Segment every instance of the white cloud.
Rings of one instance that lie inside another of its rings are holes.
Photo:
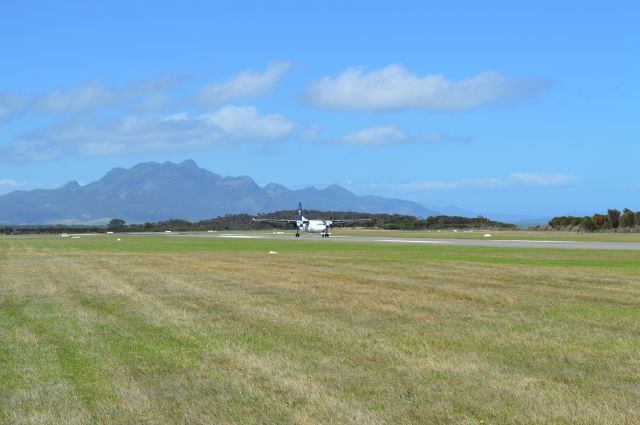
[[[202,115],[202,119],[215,127],[221,129],[229,135],[235,138],[248,139],[279,139],[288,136],[294,128],[294,124],[286,119],[283,115],[278,114],[262,116],[259,116],[255,108],[251,107],[228,106],[211,113]]]
[[[301,131],[299,136],[302,140],[307,141],[318,141],[322,132],[322,128],[319,124],[315,123],[307,128]]]
[[[246,143],[260,143],[276,141],[288,137],[294,128],[294,124],[281,115],[261,115],[252,107],[228,106],[212,113],[194,116],[183,113],[164,116],[130,116],[118,121],[73,121],[62,125],[23,135],[0,150],[0,161],[41,161],[54,159],[67,154],[91,156],[102,156],[155,153],[187,152]]]
[[[149,112],[154,111],[165,111],[177,106],[175,100],[165,92],[159,91],[158,92],[149,94],[150,95],[142,99],[134,105],[133,105],[132,109],[136,111],[142,112],[147,111]]]
[[[511,174],[510,179],[515,183],[527,186],[536,186],[559,185],[565,185],[575,183],[580,180],[577,176],[572,175],[552,174],[521,173],[520,173]]]
[[[119,100],[123,94],[120,90],[106,86],[98,82],[93,82],[76,87],[67,90],[58,88],[34,99],[33,103],[36,109],[43,112],[52,113],[76,112],[89,110],[98,107],[112,104]]]
[[[0,179],[0,187],[16,188],[21,186],[23,183],[13,179]]]
[[[504,184],[504,180],[500,178],[484,177],[477,177],[473,178],[468,178],[448,181],[434,180],[408,183],[398,186],[403,189],[416,190],[445,190],[465,188],[494,188]]]
[[[486,72],[469,79],[458,81],[447,80],[443,75],[437,74],[421,77],[411,73],[399,64],[393,64],[379,70],[365,72],[363,68],[350,68],[334,78],[328,76],[309,85],[304,95],[308,103],[321,108],[343,110],[388,110],[412,108],[420,108],[436,110],[465,110],[500,101],[511,101],[526,98],[538,93],[548,86],[548,82],[537,78],[519,79],[507,78],[496,72]]]
[[[377,126],[356,131],[346,133],[340,141],[345,144],[368,145],[382,145],[402,143],[405,142],[409,138],[408,134],[394,126]]]
[[[57,88],[43,95],[33,98],[32,107],[39,112],[50,113],[60,113],[83,112],[107,106],[115,105],[129,101],[136,101],[144,104],[156,102],[158,97],[165,97],[164,93],[177,85],[177,79],[169,77],[154,78],[120,87],[107,86],[100,82],[91,82],[67,89]]]
[[[30,182],[21,181],[9,178],[0,178],[0,195],[4,194],[18,190],[28,190],[36,188],[53,188],[58,185],[36,183]]]
[[[274,89],[277,83],[289,70],[291,66],[289,62],[277,62],[279,63],[270,64],[265,71],[261,73],[253,71],[245,71],[225,81],[208,85],[201,88],[198,92],[196,97],[199,103],[205,106],[216,106],[234,99],[263,95]]]
[[[225,81],[204,86],[195,92],[181,93],[175,91],[183,82],[180,78],[169,76],[145,80],[122,86],[111,86],[98,81],[94,81],[70,87],[59,87],[40,94],[30,94],[14,92],[0,92],[0,122],[7,121],[28,113],[56,115],[63,114],[75,114],[112,108],[125,107],[133,111],[165,111],[178,105],[189,106],[218,106],[233,99],[265,94],[274,89],[277,83],[291,67],[288,62],[280,62],[269,65],[264,72],[245,71]]]
[[[454,180],[434,180],[419,182],[415,182],[399,185],[399,189],[412,190],[444,190],[467,189],[488,189],[514,187],[533,187],[556,186],[565,186],[574,184],[582,180],[575,175],[559,174],[516,173],[513,173],[506,177],[477,177]]]
[[[166,92],[177,86],[177,79],[168,77],[162,77],[157,79],[151,79],[119,87],[108,86],[100,82],[91,82],[68,88],[55,88],[43,94],[35,95],[29,95],[22,93],[0,93],[0,122],[28,113],[59,114],[79,113],[127,103],[142,103],[148,108],[148,104],[157,106],[161,99],[166,102]]]
[[[407,132],[392,125],[388,126],[376,126],[346,133],[343,137],[338,140],[337,143],[347,145],[378,146],[411,143],[439,143],[443,142],[456,143],[468,143],[472,139],[468,137],[453,137],[449,136],[445,133],[435,132],[430,133],[412,134]]]

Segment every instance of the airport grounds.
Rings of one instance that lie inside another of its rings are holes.
[[[640,251],[499,247],[375,242],[378,235],[420,239],[477,239],[639,242],[638,234],[593,234],[534,232],[380,232],[336,229],[333,236],[357,234],[372,241],[356,243],[305,235],[299,241],[286,231],[277,238],[166,237],[161,235],[0,236],[0,423],[57,424],[115,423],[248,424],[252,423],[581,424],[640,424]],[[241,236],[262,232],[233,232]]]

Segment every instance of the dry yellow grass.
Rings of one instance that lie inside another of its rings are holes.
[[[280,242],[279,255],[267,255],[262,242],[208,240],[197,250],[172,249],[169,241],[146,241],[132,247],[114,248],[99,240],[82,249],[57,241],[2,239],[0,247],[0,422],[41,424],[74,423],[440,423],[464,424],[581,423],[640,424],[640,277],[637,254],[607,253],[613,267],[587,267],[570,262],[602,255],[596,252],[522,251],[427,247],[351,247],[345,244],[329,249],[309,243],[303,251],[287,250],[288,241]],[[567,266],[545,266],[546,257],[566,256]],[[537,256],[540,264],[520,265],[521,256]]]

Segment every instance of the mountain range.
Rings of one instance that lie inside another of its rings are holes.
[[[141,163],[129,169],[115,168],[97,181],[84,185],[72,181],[57,189],[22,191],[15,191],[0,197],[0,223],[11,224],[103,224],[114,218],[120,218],[130,223],[139,223],[177,218],[195,221],[230,214],[243,213],[254,214],[279,210],[295,209],[299,200],[306,209],[404,214],[422,217],[439,213],[415,202],[372,196],[358,196],[337,184],[321,189],[310,187],[299,190],[292,190],[280,184],[271,183],[261,187],[249,176],[223,177],[200,167],[191,159],[178,164],[170,162],[161,163],[151,162]]]

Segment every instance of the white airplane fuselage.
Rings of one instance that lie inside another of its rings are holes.
[[[311,220],[307,219],[303,216],[301,203],[299,201],[297,216],[295,219],[281,219],[259,218],[252,218],[253,221],[260,222],[267,222],[291,225],[291,224],[295,224],[296,228],[296,238],[300,237],[300,232],[315,233],[320,233],[323,238],[329,237],[331,228],[336,224],[352,223],[362,221],[370,221],[370,219],[337,219]]]
[[[296,223],[299,230],[304,232],[311,233],[328,233],[333,223],[329,220],[300,220]]]

